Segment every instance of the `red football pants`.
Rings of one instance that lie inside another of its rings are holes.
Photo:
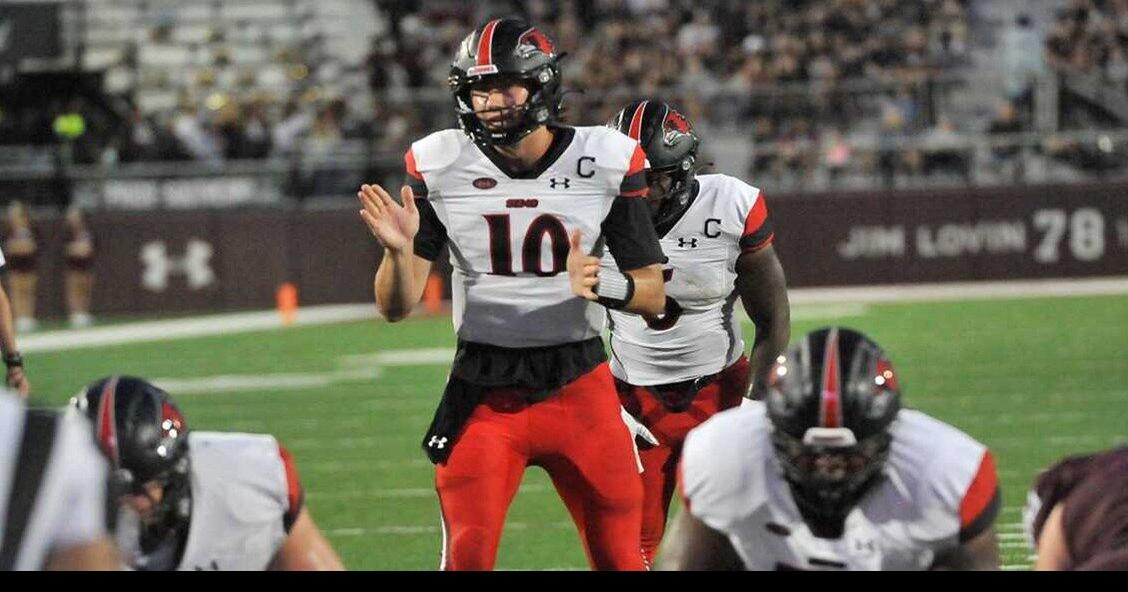
[[[642,547],[648,563],[653,562],[665,529],[669,505],[676,485],[677,467],[684,441],[688,432],[719,411],[740,405],[750,378],[750,362],[743,356],[734,363],[720,372],[716,379],[698,392],[691,406],[684,412],[670,412],[655,395],[645,388],[620,382],[619,396],[623,407],[642,422],[659,441],[660,445],[640,450],[640,455],[644,468],[642,475],[644,491],[643,518],[641,536]]]
[[[528,404],[518,389],[488,390],[471,416],[447,462],[436,466],[436,483],[443,523],[442,570],[482,570],[493,569],[506,512],[518,489],[526,465],[541,466],[547,471],[579,530],[591,568],[599,570],[646,570],[640,543],[643,492],[631,436],[622,419],[613,379],[605,362],[540,403]]]

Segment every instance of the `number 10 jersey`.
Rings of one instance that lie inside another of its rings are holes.
[[[553,127],[555,139],[545,156],[530,170],[516,171],[492,149],[479,147],[459,130],[438,131],[414,143],[405,157],[407,172],[421,215],[421,228],[414,242],[415,254],[434,261],[444,245],[449,245],[452,268],[454,326],[460,340],[513,348],[544,347],[598,338],[603,322],[603,307],[572,294],[566,264],[571,233],[581,230],[583,251],[599,255],[608,249],[622,269],[630,270],[665,261],[646,212],[645,155],[635,140],[606,127]]]

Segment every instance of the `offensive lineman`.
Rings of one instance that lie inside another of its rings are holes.
[[[766,399],[719,413],[687,436],[680,471],[684,505],[663,548],[662,565],[665,569],[854,570],[998,569],[998,547],[994,524],[1001,501],[993,457],[984,446],[957,429],[917,411],[901,408],[897,373],[879,345],[851,329],[832,327],[813,331],[788,349],[771,371]]]
[[[99,446],[116,471],[118,485],[124,493],[116,538],[126,563],[134,569],[145,571],[199,570],[215,571],[302,570],[343,570],[340,560],[313,521],[303,502],[303,491],[289,453],[270,435],[189,431],[183,415],[166,392],[144,380],[127,376],[111,376],[91,383],[71,404],[92,421]]]
[[[435,467],[443,535],[442,569],[492,569],[506,511],[529,464],[546,469],[578,528],[593,569],[645,569],[640,543],[642,489],[632,429],[626,429],[600,335],[604,307],[656,315],[663,310],[662,253],[645,205],[645,155],[637,141],[606,127],[567,127],[556,123],[563,102],[556,48],[541,31],[516,18],[488,21],[465,38],[451,66],[450,84],[461,129],[438,131],[412,144],[405,157],[408,178],[399,205],[378,185],[361,187],[362,217],[385,250],[374,285],[377,306],[388,321],[402,320],[419,300],[428,274],[444,245],[450,247],[457,354],[443,397],[423,444]],[[599,255],[608,249],[622,272],[599,272]]]

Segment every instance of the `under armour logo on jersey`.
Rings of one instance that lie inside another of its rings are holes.
[[[216,276],[210,262],[215,250],[210,243],[196,239],[188,240],[184,256],[178,257],[170,255],[165,242],[157,241],[146,243],[141,250],[140,258],[145,267],[142,276],[141,283],[147,289],[154,292],[162,292],[167,289],[170,276],[174,274],[185,275],[189,289],[196,290],[215,284]]]
[[[566,177],[562,179],[552,178],[550,180],[550,188],[555,189],[559,186],[561,186],[565,189],[568,189],[570,186],[570,179]]]
[[[432,436],[428,443],[428,447],[432,447],[440,449],[443,449],[448,441],[447,437]]]
[[[696,248],[698,240],[697,238],[691,238],[687,239],[683,237],[679,237],[678,242],[679,248],[686,248],[687,244],[691,248]]]

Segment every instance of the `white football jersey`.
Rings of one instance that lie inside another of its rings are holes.
[[[739,314],[735,311],[739,298],[734,286],[736,261],[742,252],[758,250],[770,244],[773,237],[761,191],[731,176],[719,174],[697,176],[697,194],[687,210],[659,241],[668,261],[665,267],[667,313],[656,320],[618,310],[607,310],[611,335],[611,370],[617,378],[636,385],[667,384],[714,373],[731,365],[742,355],[744,348]],[[616,270],[615,260],[605,255],[601,265]]]
[[[537,347],[580,341],[598,336],[603,324],[603,307],[573,295],[565,268],[571,232],[581,230],[584,251],[603,254],[602,225],[618,196],[633,197],[645,193],[645,156],[637,142],[616,131],[601,127],[559,128],[561,136],[537,170],[511,176],[459,130],[441,130],[414,143],[406,156],[407,170],[418,197],[421,190],[445,232],[452,266],[453,324],[460,339],[505,347]],[[429,259],[438,253],[421,252],[417,236],[416,253]],[[641,191],[627,185],[641,183]]]
[[[937,555],[956,548],[962,535],[983,527],[985,520],[992,520],[997,509],[997,479],[993,460],[987,448],[957,429],[917,411],[902,409],[892,427],[893,440],[883,479],[870,490],[847,516],[843,535],[836,540],[815,537],[801,517],[780,468],[770,441],[771,427],[764,403],[752,402],[718,414],[688,434],[683,453],[681,470],[683,499],[694,516],[728,538],[748,569],[760,570],[781,569],[928,570]]]
[[[52,413],[41,410],[29,410],[16,393],[0,389],[0,539],[4,553],[0,554],[0,570],[40,570],[50,560],[52,552],[106,540],[107,472],[107,463],[96,447],[89,421],[76,413]]]
[[[190,456],[191,511],[186,544],[176,570],[224,570],[260,571],[267,568],[288,535],[283,521],[301,507],[301,492],[296,473],[288,455],[273,436],[267,435],[208,432],[191,432],[188,437]],[[119,529],[118,541],[128,562],[135,568],[144,569],[164,561],[176,549],[162,548],[146,557],[137,552],[138,534],[134,529]]]

